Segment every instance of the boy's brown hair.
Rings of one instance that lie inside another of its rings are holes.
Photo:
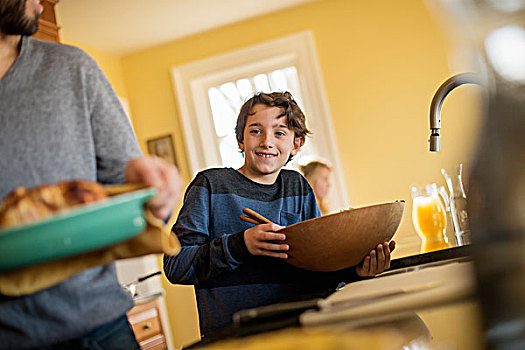
[[[295,138],[301,138],[303,144],[307,134],[311,134],[306,125],[305,116],[292,96],[290,92],[273,92],[268,94],[266,93],[259,92],[244,103],[240,110],[236,127],[236,137],[239,143],[243,143],[244,137],[243,133],[246,125],[246,121],[248,116],[253,114],[252,110],[255,105],[260,104],[272,107],[278,107],[284,109],[283,113],[278,117],[287,116],[288,128],[295,133]]]

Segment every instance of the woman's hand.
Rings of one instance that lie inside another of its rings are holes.
[[[268,223],[266,224],[261,224],[248,229],[244,233],[244,240],[249,252],[253,255],[267,256],[285,259],[289,256],[285,252],[289,250],[289,246],[286,244],[281,244],[278,242],[286,239],[285,234],[275,232],[284,227],[273,223]]]
[[[169,218],[173,211],[175,206],[181,198],[182,194],[183,183],[179,175],[178,170],[175,166],[167,163],[160,158],[153,156],[143,156],[131,160],[127,163],[125,171],[125,177],[127,182],[142,183],[154,187],[158,192],[156,196],[149,200],[147,204],[157,218],[164,219]]]
[[[378,244],[378,246],[370,252],[356,268],[357,274],[361,277],[373,277],[378,274],[383,272],[390,267],[391,257],[391,253],[395,248],[395,241],[391,240],[390,243],[385,242],[382,244]]]

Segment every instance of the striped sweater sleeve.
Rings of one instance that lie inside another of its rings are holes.
[[[198,174],[186,192],[183,205],[176,223],[172,230],[178,237],[182,246],[181,252],[176,256],[164,256],[164,269],[167,277],[171,283],[197,285],[210,283],[215,278],[227,271],[232,271],[250,256],[243,239],[244,231],[229,234],[210,240],[210,206],[211,196],[209,183],[205,176]]]

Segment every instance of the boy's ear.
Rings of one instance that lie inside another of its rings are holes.
[[[243,143],[238,141],[238,146],[241,151],[244,151],[244,144]]]
[[[303,137],[295,137],[294,140],[294,147],[291,152],[291,155],[294,156],[297,154],[304,143],[304,141],[305,141]]]

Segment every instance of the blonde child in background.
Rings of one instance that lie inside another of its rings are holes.
[[[300,170],[306,178],[312,187],[320,210],[323,215],[329,214],[331,210],[327,202],[327,195],[331,186],[331,167],[327,164],[323,162],[319,161],[312,161],[300,167]]]

